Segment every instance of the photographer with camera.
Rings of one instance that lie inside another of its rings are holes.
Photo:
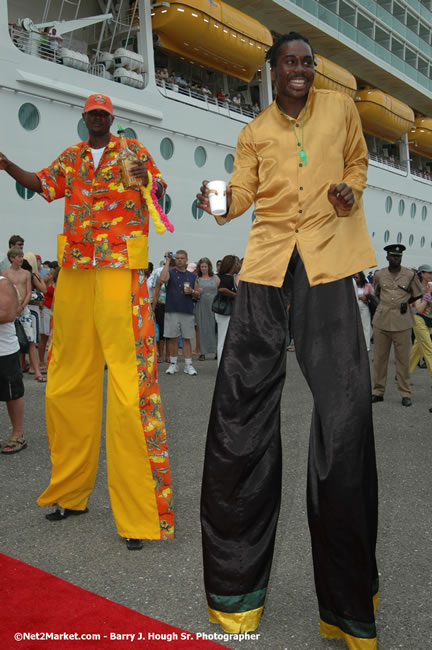
[[[411,332],[414,325],[414,319],[409,305],[422,296],[422,287],[415,271],[401,266],[402,254],[406,247],[401,244],[392,244],[385,247],[389,266],[376,272],[374,278],[374,292],[380,302],[376,310],[373,322],[374,360],[373,364],[374,374],[374,380],[372,392],[372,403],[383,402],[387,378],[388,363],[391,346],[393,343],[396,365],[396,377],[402,405],[407,407],[412,405],[409,364],[411,344]]]
[[[160,279],[166,286],[166,298],[164,322],[164,334],[168,341],[168,350],[170,362],[166,374],[172,375],[178,372],[177,360],[178,354],[178,337],[182,336],[184,359],[184,373],[193,376],[198,374],[192,364],[192,349],[191,340],[195,335],[193,298],[197,299],[199,294],[196,274],[187,270],[188,256],[186,250],[178,250],[175,254],[171,252],[165,252],[165,264],[160,274]],[[171,259],[175,259],[175,266],[170,268]]]

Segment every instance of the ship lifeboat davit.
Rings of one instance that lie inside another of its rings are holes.
[[[409,147],[412,152],[432,159],[432,118],[417,116],[415,122],[415,126],[409,134],[409,140],[410,144]]]
[[[316,65],[315,70],[314,87],[321,89],[325,89],[336,90],[347,94],[354,99],[357,89],[357,83],[355,77],[349,71],[335,63],[318,54],[315,54]]]
[[[365,89],[357,92],[355,98],[356,105],[362,122],[363,128],[365,132],[390,142],[394,142],[414,127],[414,112],[410,107],[399,100],[377,89]]]
[[[191,62],[198,63],[207,68],[215,69],[246,81],[251,81],[260,66],[264,64],[266,51],[273,43],[270,31],[258,21],[220,0],[183,0],[179,2],[153,2],[151,10],[152,16],[152,28],[155,35],[155,44],[164,49],[184,57]]]

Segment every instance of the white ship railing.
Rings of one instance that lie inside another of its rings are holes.
[[[162,79],[157,78],[156,82],[160,92],[165,96],[169,98],[177,98],[181,100],[187,98],[198,101],[203,104],[203,108],[232,117],[242,116],[249,119],[254,118],[257,113],[246,107],[229,102],[225,100],[220,100],[208,94]]]

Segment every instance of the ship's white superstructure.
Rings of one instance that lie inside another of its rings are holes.
[[[253,217],[253,207],[244,215],[222,228],[209,216],[196,210],[195,197],[203,178],[229,180],[238,132],[253,116],[252,108],[215,100],[215,89],[207,95],[182,85],[181,78],[169,81],[157,77],[150,0],[127,1],[95,0],[9,0],[0,4],[0,98],[2,109],[0,150],[25,169],[38,170],[50,162],[66,147],[83,139],[82,108],[88,95],[96,92],[109,95],[115,107],[116,119],[150,150],[168,183],[168,194],[164,206],[176,228],[175,233],[161,236],[152,233],[150,239],[150,259],[157,264],[166,250],[187,249],[191,260],[206,256],[214,260],[228,253],[243,255]],[[427,156],[422,170],[410,164],[409,134],[391,148],[371,137],[367,138],[370,151],[368,185],[364,198],[368,226],[380,263],[384,263],[383,245],[400,240],[407,248],[403,263],[415,266],[432,258],[432,178]],[[56,233],[61,232],[63,220],[63,201],[49,204],[18,186],[3,172],[0,177],[2,213],[1,237],[4,250],[10,235],[19,233],[25,238],[27,250],[32,250],[51,260],[56,257]],[[242,95],[252,104],[251,85],[262,107],[271,99],[271,82],[268,68],[264,65],[261,72],[249,86],[243,81],[237,83]],[[413,84],[419,104],[416,108],[432,105],[430,89]],[[56,28],[58,38],[54,45],[44,49],[43,27]],[[256,4],[259,19],[265,24],[266,12],[262,7],[274,4],[270,1]],[[279,0],[275,3],[281,12],[285,7],[303,4]],[[216,79],[227,90],[226,76],[219,72]],[[228,2],[247,12],[248,2]],[[178,68],[186,69],[188,62],[179,57]],[[202,72],[203,78],[210,79],[212,73]],[[219,0],[207,0],[216,6]]]

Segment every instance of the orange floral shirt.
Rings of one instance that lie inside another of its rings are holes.
[[[65,213],[63,234],[58,236],[58,262],[64,267],[82,269],[98,267],[133,268],[146,268],[148,264],[148,244],[149,212],[141,191],[137,189],[124,189],[116,160],[120,150],[120,139],[113,135],[105,148],[97,168],[95,170],[89,142],[81,142],[68,148],[50,165],[37,173],[42,185],[42,195],[48,202],[65,197]],[[128,139],[128,147],[145,163],[152,176],[166,187],[160,172],[146,148],[136,140]]]

